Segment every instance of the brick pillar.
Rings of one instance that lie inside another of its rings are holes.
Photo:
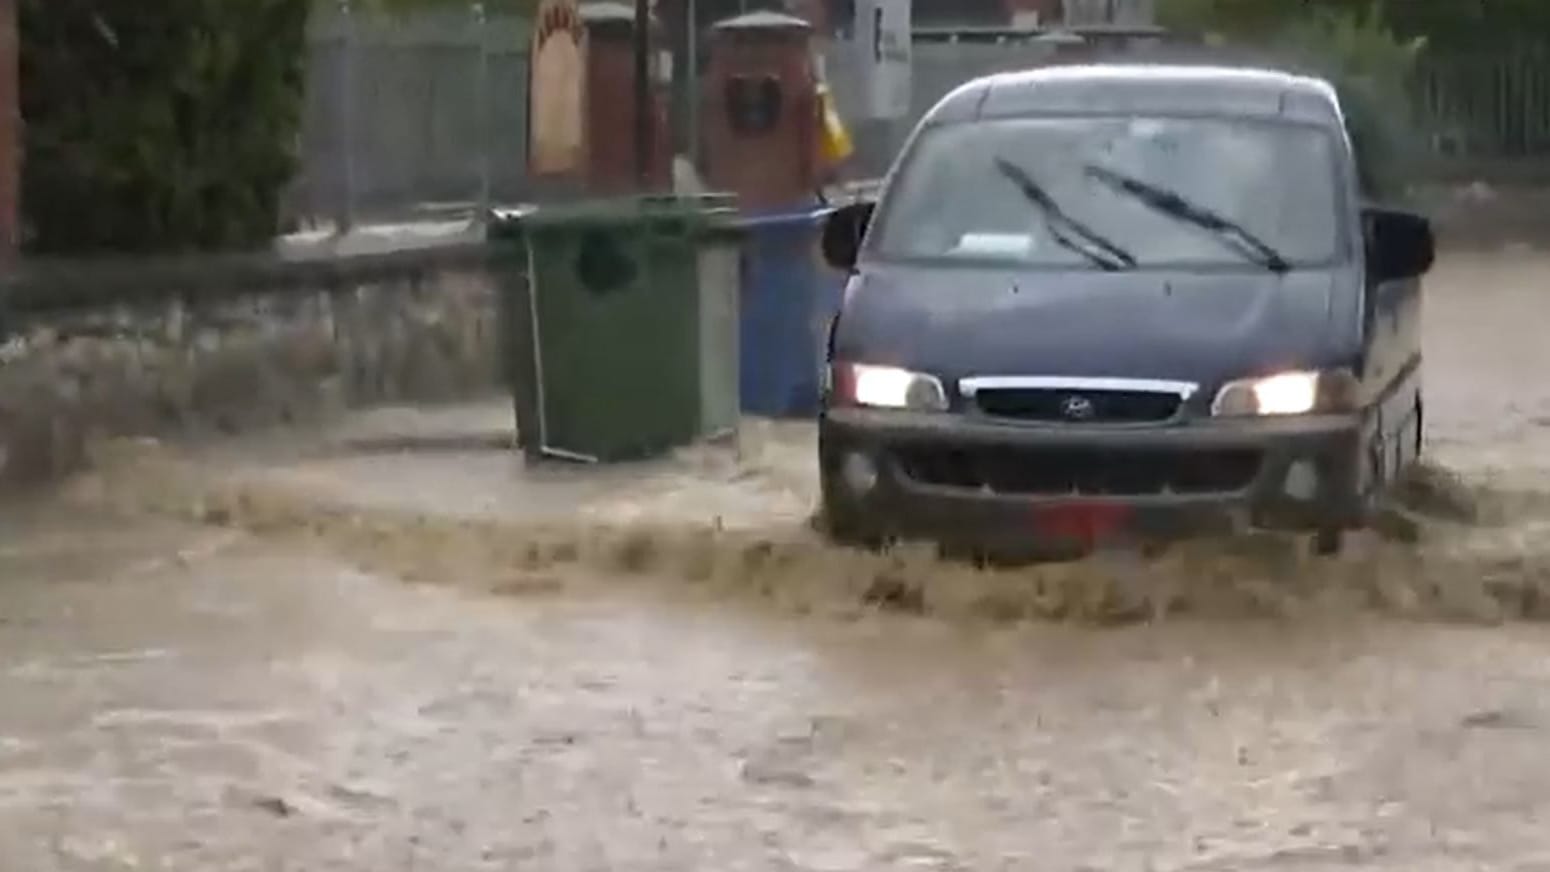
[[[21,156],[21,118],[19,96],[18,34],[16,15],[16,0],[0,0],[0,260],[8,261],[14,257],[18,243],[19,191]]]
[[[790,14],[808,21],[812,25],[815,36],[822,38],[827,36],[831,25],[828,4],[825,0],[792,0],[786,4]]]

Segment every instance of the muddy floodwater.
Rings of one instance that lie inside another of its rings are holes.
[[[673,507],[696,495],[656,495],[651,536],[585,525],[524,542],[510,507],[470,499],[487,458],[408,459],[323,460],[290,477],[286,498],[252,492],[192,507],[158,468],[127,485],[103,480],[70,487],[58,500],[0,508],[0,870],[350,870],[436,872],[471,870],[1550,870],[1550,635],[1539,591],[1550,590],[1550,348],[1539,336],[1550,293],[1550,257],[1511,253],[1448,256],[1430,285],[1427,348],[1430,451],[1482,499],[1486,518],[1437,522],[1419,542],[1359,542],[1346,559],[1316,563],[1297,549],[1195,551],[1159,564],[1104,560],[1094,566],[990,573],[914,555],[859,556],[831,551],[798,533],[809,480],[800,447],[768,451],[756,475],[776,516],[770,529],[672,535]],[[327,478],[331,500],[358,486],[358,515],[306,504]],[[1072,604],[1097,589],[1114,602]]]

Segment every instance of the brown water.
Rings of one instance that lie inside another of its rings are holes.
[[[1429,304],[1430,431],[1438,458],[1491,486],[1492,524],[1435,528],[1421,547],[1361,541],[1350,558],[1317,564],[1281,543],[1199,546],[1162,561],[985,573],[911,553],[875,557],[828,550],[800,529],[801,453],[777,445],[752,463],[778,514],[766,529],[686,530],[669,508],[695,499],[664,484],[647,512],[610,514],[536,532],[499,504],[456,513],[457,477],[423,471],[395,488],[381,461],[351,461],[210,484],[201,466],[147,450],[51,506],[15,507],[0,517],[0,870],[1149,869],[1550,869],[1550,769],[1540,764],[1550,725],[1550,647],[1536,598],[1550,561],[1534,493],[1546,488],[1550,345],[1536,339],[1548,265],[1522,256],[1446,261]],[[1055,615],[1129,621],[1119,630],[1044,620]],[[379,482],[360,501],[341,500],[364,479]]]

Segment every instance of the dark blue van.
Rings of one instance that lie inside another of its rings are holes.
[[[1338,551],[1345,531],[1363,526],[1375,501],[1421,452],[1423,425],[1420,281],[1435,257],[1431,226],[1422,216],[1363,202],[1355,154],[1336,91],[1322,79],[1252,68],[1120,63],[1048,68],[976,79],[943,98],[912,134],[874,203],[856,203],[836,210],[824,232],[825,257],[852,275],[831,335],[820,435],[824,520],[835,539],[859,544],[917,537],[980,549],[1086,549],[1111,537],[1129,541],[1258,528],[1308,532],[1320,554]]]

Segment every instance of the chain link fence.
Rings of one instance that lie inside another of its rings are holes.
[[[1550,160],[1550,42],[1543,44],[1506,48],[1499,52],[1425,57],[1414,82],[1415,109],[1419,119],[1431,136],[1431,147],[1440,158],[1473,161]]]
[[[306,108],[301,142],[302,170],[291,195],[293,213],[303,223],[333,223],[339,226],[448,214],[468,214],[483,204],[520,199],[525,185],[528,21],[517,17],[486,17],[476,3],[465,11],[390,17],[362,15],[345,3],[319,11],[310,29]]]

